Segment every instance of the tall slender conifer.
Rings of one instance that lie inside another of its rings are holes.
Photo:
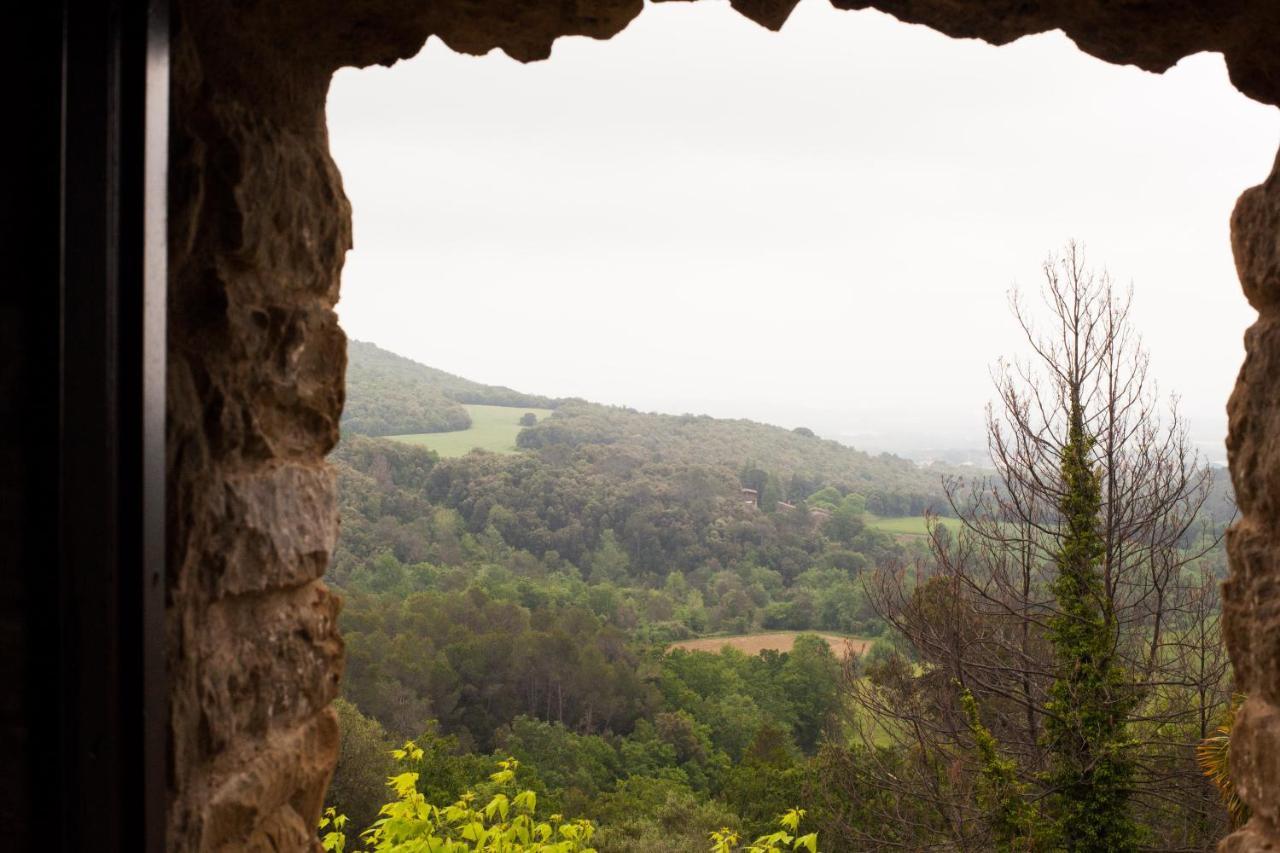
[[[1102,504],[1100,479],[1092,461],[1093,438],[1088,435],[1078,391],[1072,389],[1068,442],[1061,451],[1062,494],[1060,508],[1064,530],[1057,556],[1057,574],[1051,588],[1057,604],[1048,635],[1057,663],[1057,675],[1050,687],[1044,741],[1050,760],[1048,779],[1058,845],[1068,851],[1128,851],[1136,848],[1138,831],[1128,809],[1134,769],[1132,759],[1126,755],[1126,721],[1133,708],[1135,691],[1116,654],[1117,636],[1115,617],[1101,571],[1107,545],[1100,533]]]

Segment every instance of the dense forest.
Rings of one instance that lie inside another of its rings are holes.
[[[345,596],[342,619],[348,654],[342,713],[343,755],[330,799],[357,824],[368,825],[384,798],[390,747],[409,737],[425,748],[420,774],[435,799],[449,802],[486,773],[496,755],[520,759],[526,780],[554,810],[587,815],[598,822],[608,850],[699,850],[712,830],[728,825],[759,832],[802,797],[826,729],[837,717],[842,666],[836,654],[817,637],[801,637],[788,653],[745,654],[665,651],[669,641],[712,633],[743,633],[762,628],[819,629],[874,636],[883,628],[853,579],[873,562],[907,558],[910,547],[851,518],[843,496],[823,526],[793,510],[762,511],[734,496],[721,496],[701,469],[676,479],[670,466],[597,467],[589,450],[578,464],[555,464],[535,454],[485,454],[443,462],[427,451],[388,441],[348,435],[333,456],[342,495],[343,532],[330,580]],[[556,523],[592,507],[590,525]]]
[[[746,420],[729,420],[693,415],[663,415],[573,401],[563,405],[557,415],[520,434],[519,447],[544,451],[552,459],[562,458],[553,452],[558,448],[575,451],[590,447],[617,447],[617,456],[677,466],[708,465],[736,474],[745,466],[760,469],[743,482],[757,488],[767,510],[774,501],[801,501],[825,485],[867,497],[867,511],[886,516],[919,515],[930,509],[946,514],[950,511],[939,484],[943,467],[922,469],[908,460],[888,454],[870,455],[831,440],[818,438],[805,427],[790,430]]]
[[[508,402],[515,421],[524,407],[555,405],[555,412],[519,432],[517,453],[474,452],[451,460],[405,443],[362,435],[361,422],[347,423],[331,459],[339,484],[342,528],[328,580],[340,593],[348,660],[339,712],[344,741],[329,800],[357,829],[373,825],[388,798],[387,779],[410,768],[416,793],[432,803],[450,803],[484,785],[498,761],[517,759],[520,779],[548,812],[589,819],[595,848],[611,851],[698,851],[725,826],[751,837],[776,827],[777,817],[802,804],[825,849],[1060,849],[1041,836],[1004,846],[1009,830],[982,817],[1024,795],[1040,810],[1034,787],[1043,774],[1026,755],[1040,751],[1038,736],[1016,741],[997,672],[1036,648],[1036,690],[1051,695],[1053,660],[1033,618],[1016,624],[1032,645],[992,646],[1009,631],[1002,613],[941,582],[953,576],[981,591],[995,576],[955,566],[994,530],[1003,538],[1013,515],[991,516],[989,503],[1016,496],[1016,485],[972,468],[923,467],[888,455],[868,455],[811,434],[749,422],[644,413],[578,401],[551,401],[473,384],[357,343],[347,386],[368,417],[390,425],[416,405],[436,416],[461,402]],[[1200,678],[1199,719],[1163,711],[1164,728],[1144,723],[1154,747],[1142,756],[1154,777],[1175,780],[1185,801],[1174,810],[1141,800],[1143,845],[1204,846],[1229,819],[1195,763],[1194,744],[1222,718],[1229,686],[1224,668]],[[1209,469],[1199,469],[1186,524],[1164,535],[1165,588],[1207,589],[1222,571],[1221,528],[1231,516],[1229,486]],[[1171,609],[1161,628],[1162,702],[1181,702],[1172,686],[1191,650],[1192,611]],[[691,638],[751,635],[766,631],[801,632],[787,650],[688,652],[671,645]],[[927,515],[928,536],[886,532],[878,518]],[[867,650],[853,658],[806,631],[857,638]],[[1200,651],[1221,655],[1215,622],[1200,618]],[[1151,616],[1133,616],[1135,643],[1150,635]],[[1008,775],[1000,802],[991,799],[993,767]],[[1036,518],[1049,531],[1064,522],[1051,506]],[[1039,608],[1053,587],[1050,578],[1037,581]],[[1194,600],[1202,617],[1215,602],[1207,593]],[[953,672],[971,680],[958,692]]]
[[[344,596],[342,623],[349,656],[341,712],[344,753],[329,798],[355,825],[368,826],[385,798],[391,747],[411,737],[424,749],[417,771],[433,801],[451,801],[507,755],[520,759],[523,778],[553,810],[588,816],[599,825],[604,850],[703,850],[711,832],[730,825],[748,834],[766,831],[785,809],[812,800],[825,732],[839,721],[845,661],[817,636],[800,636],[788,651],[706,653],[669,650],[669,643],[689,638],[763,631],[822,631],[874,640],[884,631],[857,578],[875,565],[904,564],[927,554],[921,537],[891,535],[866,524],[873,507],[888,515],[946,508],[940,475],[891,456],[870,456],[810,434],[743,421],[653,415],[573,401],[520,433],[518,454],[476,453],[444,460],[427,450],[346,430],[331,459],[340,485],[342,533],[328,579]],[[362,372],[348,376],[353,397],[377,398]]]

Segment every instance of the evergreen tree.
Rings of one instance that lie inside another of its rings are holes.
[[[768,474],[759,495],[758,502],[760,508],[766,512],[774,512],[783,497],[783,491],[776,475]]]
[[[1059,847],[1068,851],[1125,851],[1137,848],[1137,828],[1128,809],[1134,766],[1127,753],[1126,720],[1135,705],[1131,683],[1115,654],[1117,631],[1100,569],[1106,546],[1100,533],[1101,485],[1091,460],[1093,440],[1087,433],[1078,392],[1073,388],[1068,441],[1061,454],[1062,494],[1060,509],[1065,532],[1060,540],[1053,594],[1058,605],[1048,633],[1059,671],[1050,689],[1045,739],[1051,762],[1048,779]]]
[[[996,375],[999,398],[988,412],[988,440],[996,475],[989,479],[949,478],[947,500],[962,524],[948,542],[935,523],[930,539],[931,575],[876,571],[866,585],[870,606],[902,636],[908,656],[867,663],[865,679],[852,683],[852,722],[865,742],[893,741],[913,761],[872,765],[877,786],[914,802],[930,818],[907,829],[914,849],[1002,849],[1082,852],[1209,848],[1229,825],[1190,754],[1229,698],[1230,677],[1217,622],[1214,536],[1196,537],[1212,480],[1200,463],[1174,404],[1165,409],[1148,377],[1149,360],[1130,321],[1130,295],[1115,292],[1107,275],[1091,272],[1078,246],[1069,244],[1064,255],[1045,264],[1045,326],[1016,294],[1010,304],[1030,347],[1030,358],[1002,361]],[[898,844],[897,802],[872,840]],[[960,704],[950,677],[973,693]],[[993,723],[983,728],[977,709]]]

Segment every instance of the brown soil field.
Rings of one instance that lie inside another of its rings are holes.
[[[673,643],[668,649],[678,648],[693,651],[719,652],[726,645],[750,655],[758,654],[764,650],[791,651],[796,637],[803,633],[812,633],[826,641],[835,653],[840,657],[861,654],[873,641],[817,632],[791,632],[775,632],[723,637],[711,637]]]

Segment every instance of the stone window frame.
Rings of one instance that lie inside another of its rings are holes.
[[[353,2],[174,0],[171,91],[166,479],[168,489],[164,653],[168,681],[166,849],[308,849],[339,744],[331,702],[338,690],[344,657],[336,623],[340,604],[321,579],[336,538],[338,508],[325,456],[338,439],[346,342],[334,312],[344,254],[351,244],[351,211],[329,151],[324,109],[330,76],[341,67],[392,63],[415,54],[432,35],[464,54],[500,49],[523,63],[548,58],[554,40],[567,34],[609,39],[643,10],[642,0],[574,0],[566,3],[511,0],[359,0]],[[1244,294],[1260,315],[1245,335],[1246,358],[1230,401],[1228,453],[1241,516],[1227,536],[1231,575],[1224,588],[1224,631],[1238,683],[1251,694],[1237,722],[1231,765],[1255,819],[1223,842],[1222,850],[1244,851],[1280,843],[1280,520],[1280,354],[1280,164],[1263,184],[1243,192],[1231,218],[1232,246]],[[1004,44],[1028,34],[1061,28],[1085,53],[1161,73],[1186,55],[1210,49],[1224,54],[1233,84],[1251,99],[1280,105],[1280,5],[1270,0],[1125,4],[1096,0],[833,0],[842,9],[875,8],[950,36]],[[732,8],[769,29],[781,28],[796,0],[730,0]]]

